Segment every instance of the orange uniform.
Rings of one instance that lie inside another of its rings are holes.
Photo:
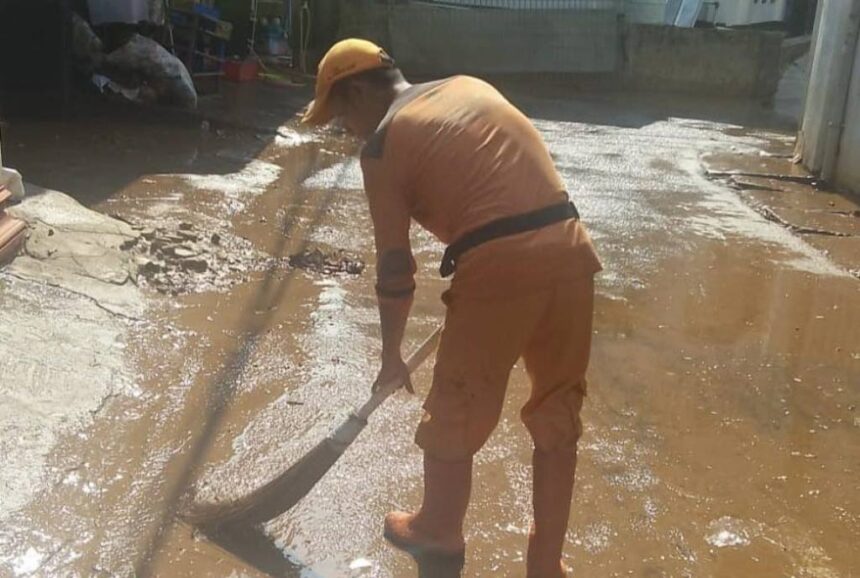
[[[415,439],[425,451],[441,459],[459,459],[473,454],[482,446],[498,421],[510,369],[522,354],[533,383],[532,397],[523,410],[523,419],[541,450],[575,447],[581,428],[579,421],[590,342],[594,275],[601,267],[584,226],[575,218],[531,231],[489,241],[465,252],[458,260],[451,288],[444,297],[448,310],[431,391],[425,404],[426,414]],[[395,100],[387,116],[363,149],[361,161],[379,256],[392,251],[410,253],[409,229],[412,218],[448,245],[488,223],[565,202],[568,197],[545,144],[529,120],[489,84],[473,78],[463,76],[412,87]],[[414,288],[415,261],[379,276],[379,294],[397,296]]]

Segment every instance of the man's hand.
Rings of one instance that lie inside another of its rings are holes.
[[[404,386],[410,393],[414,393],[408,368],[401,357],[397,357],[390,360],[383,360],[382,366],[378,376],[374,383],[372,390],[374,393],[382,389],[398,389]]]

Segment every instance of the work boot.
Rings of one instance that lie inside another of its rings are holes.
[[[534,518],[529,537],[527,564],[527,578],[565,578],[567,574],[561,559],[569,519],[576,465],[576,453],[567,451],[545,452],[535,450],[533,454],[533,496]]]
[[[393,545],[415,556],[424,555],[462,556],[465,550],[465,544],[463,534],[463,524],[470,496],[472,469],[472,460],[453,462],[447,462],[435,459],[425,454],[424,461],[424,494],[422,506],[417,513],[391,512],[386,516],[384,535]]]

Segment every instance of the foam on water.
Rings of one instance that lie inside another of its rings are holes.
[[[235,173],[202,175],[192,174],[185,174],[175,175],[195,188],[203,190],[219,192],[229,196],[236,196],[244,194],[258,195],[266,191],[267,187],[278,179],[282,170],[280,166],[260,160],[252,160],[240,171]]]
[[[711,545],[718,548],[735,547],[744,547],[750,545],[750,540],[749,533],[743,521],[727,516],[725,516],[717,520],[712,521],[709,527],[710,532],[705,539]]]
[[[329,167],[317,172],[304,181],[303,185],[307,188],[321,190],[363,190],[363,179],[359,159],[353,157],[337,163]]]

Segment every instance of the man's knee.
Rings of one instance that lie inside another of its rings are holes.
[[[437,459],[447,461],[457,461],[470,458],[481,449],[498,423],[501,407],[491,396],[478,396],[468,387],[450,387],[451,384],[435,384],[424,406],[425,413],[416,431],[415,441],[427,454]]]
[[[583,427],[580,415],[584,399],[585,384],[573,384],[560,388],[534,408],[525,408],[522,413],[522,418],[533,439],[535,448],[540,451],[549,453],[560,451],[575,452],[577,444],[583,433]]]

